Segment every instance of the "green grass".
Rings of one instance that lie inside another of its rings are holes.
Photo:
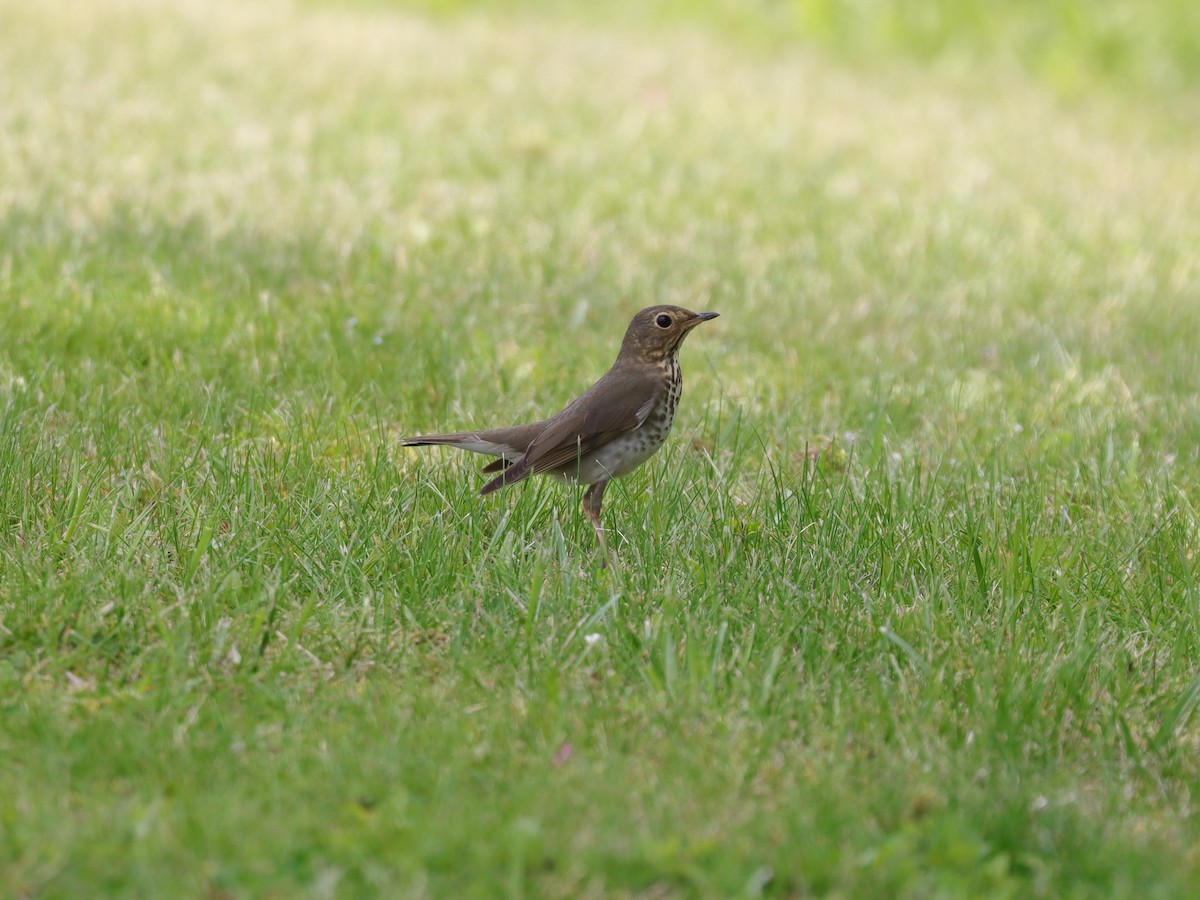
[[[1187,9],[1155,5],[1111,66],[1089,45],[1091,24],[1059,37],[1095,76],[1064,87],[958,24],[937,53],[848,29],[844,40],[748,39],[764,26],[727,3],[661,5],[631,22],[574,8],[541,20],[527,3],[439,14],[428,4],[55,3],[0,3],[0,712],[0,894],[15,896],[1190,896],[1200,876],[1194,797],[1200,794],[1200,590],[1196,577],[1200,483],[1200,167],[1192,95],[1145,91],[1188,80]],[[617,565],[601,571],[576,490],[538,480],[481,500],[479,458],[398,448],[399,435],[548,415],[609,365],[630,315],[652,301],[721,312],[687,341],[682,411],[668,448],[605,496]],[[1015,34],[1072,11],[1066,3],[1006,13]],[[1172,33],[1182,42],[1160,83],[1139,69]]]
[[[447,19],[498,12],[532,18],[554,17],[608,26],[616,24],[669,32],[682,30],[715,33],[725,39],[759,51],[778,52],[801,46],[830,53],[842,64],[872,65],[881,59],[894,66],[898,60],[938,66],[951,71],[974,67],[980,62],[1021,70],[1059,95],[1073,98],[1087,93],[1098,83],[1151,96],[1157,92],[1195,88],[1200,81],[1200,9],[1188,0],[1106,0],[1100,4],[1070,0],[1011,0],[1002,4],[980,0],[611,0],[600,4],[579,0],[490,0],[486,3],[456,0],[302,0],[312,7],[344,6],[347,2],[360,8],[416,10]]]

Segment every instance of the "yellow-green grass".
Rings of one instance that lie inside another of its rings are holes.
[[[1147,96],[1114,77],[1064,93],[1000,55],[971,51],[972,66],[916,66],[911,53],[864,60],[837,42],[743,41],[729,4],[665,7],[682,29],[571,10],[540,18],[528,4],[429,17],[416,6],[60,0],[0,5],[0,753],[0,893],[18,896],[727,896],[1188,895],[1199,877],[1195,705],[1200,699],[1196,498],[1200,480],[1200,152],[1188,94]],[[400,434],[521,420],[554,412],[609,365],[629,316],[652,301],[720,311],[684,348],[686,393],[669,447],[605,497],[618,564],[602,571],[574,489],[538,481],[480,500],[479,458],[398,449]],[[1162,5],[1148,34],[1171,33],[1173,9]]]

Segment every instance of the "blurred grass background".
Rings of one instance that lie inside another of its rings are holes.
[[[409,10],[444,17],[482,14],[534,16],[631,28],[702,30],[756,49],[784,52],[798,48],[817,49],[844,64],[895,64],[898,60],[959,70],[983,62],[1001,67],[1016,67],[1060,96],[1076,97],[1099,85],[1147,93],[1191,91],[1200,81],[1200,12],[1185,0],[1103,0],[1094,3],[1083,0],[1017,0],[1002,4],[981,0],[719,0],[621,0],[599,4],[568,0],[554,4],[531,0],[350,0],[351,4],[369,8]]]

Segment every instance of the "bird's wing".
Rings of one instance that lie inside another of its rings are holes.
[[[546,422],[546,427],[529,445],[527,450],[500,475],[484,487],[480,493],[486,494],[535,474],[560,469],[602,447],[617,437],[641,426],[665,393],[666,388],[659,378],[646,377],[630,384],[627,378],[619,382],[604,378],[559,414]]]

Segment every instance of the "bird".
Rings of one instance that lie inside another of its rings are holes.
[[[716,312],[696,312],[674,305],[654,305],[641,310],[631,320],[613,366],[582,394],[554,416],[532,423],[483,430],[419,435],[401,439],[401,447],[440,445],[498,457],[482,471],[495,476],[480,489],[481,497],[540,473],[566,482],[587,485],[582,506],[590,520],[604,560],[602,567],[611,559],[600,517],[604,491],[611,480],[629,474],[663,446],[674,421],[682,390],[679,350],[682,343],[695,326],[718,317]]]

